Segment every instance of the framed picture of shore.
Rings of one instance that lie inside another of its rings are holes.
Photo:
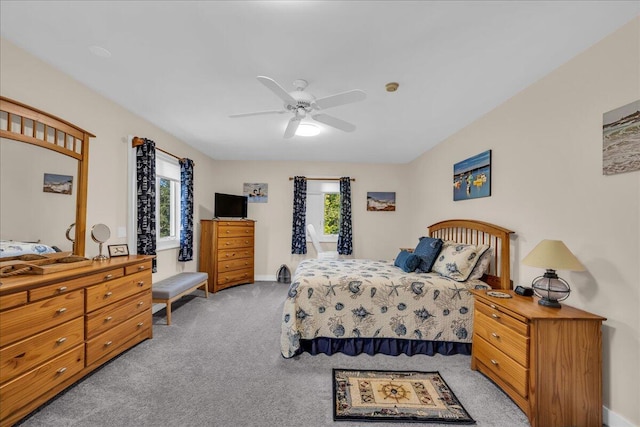
[[[367,211],[396,211],[396,192],[367,192]]]
[[[453,169],[453,200],[458,201],[491,196],[491,149],[454,164]]]
[[[71,195],[72,193],[73,181],[73,176],[68,175],[64,175],[49,173],[44,173],[43,186],[43,191],[50,193],[58,193],[62,194]]]
[[[610,175],[640,170],[640,100],[631,103],[603,114],[603,175]]]

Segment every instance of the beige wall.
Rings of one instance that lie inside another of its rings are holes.
[[[543,271],[521,265],[520,260],[542,239],[562,239],[587,268],[586,272],[559,272],[571,285],[573,291],[567,303],[608,318],[603,327],[604,405],[636,425],[640,425],[640,316],[640,238],[640,171],[606,177],[602,173],[602,114],[640,98],[640,25],[637,19],[627,25],[423,155],[410,165],[412,181],[429,182],[428,186],[417,187],[414,211],[426,213],[423,217],[412,217],[414,234],[436,220],[456,217],[475,218],[498,224],[514,230],[512,271],[515,283],[528,284]],[[452,164],[488,149],[492,149],[492,197],[456,202],[452,202]]]
[[[215,191],[241,194],[243,182],[265,182],[269,184],[269,203],[249,205],[249,216],[256,219],[256,277],[273,277],[284,262],[293,269],[303,257],[290,255],[291,200],[292,186],[288,176],[330,177],[347,175],[357,178],[352,187],[354,230],[354,256],[361,258],[393,258],[401,246],[414,246],[429,224],[451,217],[482,219],[517,231],[513,243],[513,281],[526,284],[541,271],[521,266],[519,262],[542,238],[562,239],[588,268],[584,273],[559,272],[574,288],[568,303],[607,317],[604,329],[604,402],[607,407],[635,424],[640,424],[639,408],[640,319],[638,314],[640,277],[640,172],[604,177],[601,172],[601,130],[603,113],[639,98],[639,25],[637,19],[408,165],[384,165],[307,162],[233,162],[213,160],[3,40],[0,49],[0,94],[62,117],[98,135],[91,143],[90,161],[88,225],[103,221],[114,230],[127,224],[127,135],[137,135],[153,139],[160,147],[195,161],[195,221],[211,218]],[[493,149],[492,197],[453,203],[451,186],[452,164],[487,149]],[[396,191],[397,212],[366,212],[366,191]],[[177,263],[175,249],[158,254],[160,269],[153,280],[184,270],[196,271],[196,262]],[[97,253],[97,245],[88,239],[87,256]],[[113,238],[113,243],[127,241],[123,238]],[[196,224],[196,245],[200,233]],[[307,256],[315,255],[311,245]],[[631,372],[636,377],[628,381]]]

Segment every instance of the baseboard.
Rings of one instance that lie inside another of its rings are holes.
[[[277,276],[275,275],[255,275],[254,277],[254,281],[277,281]]]
[[[605,426],[612,427],[638,427],[620,415],[612,411],[605,406],[603,406],[603,422]]]

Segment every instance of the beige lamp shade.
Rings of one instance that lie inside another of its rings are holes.
[[[572,253],[562,241],[556,240],[543,240],[522,260],[522,264],[534,267],[555,270],[584,271],[585,267],[580,262]]]

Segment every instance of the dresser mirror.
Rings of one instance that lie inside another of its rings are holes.
[[[0,217],[0,240],[9,240],[17,243],[23,241],[25,250],[51,247],[55,250],[68,251],[81,256],[85,254],[88,163],[88,142],[93,135],[61,119],[16,101],[0,97]],[[3,256],[11,256],[3,252]]]

